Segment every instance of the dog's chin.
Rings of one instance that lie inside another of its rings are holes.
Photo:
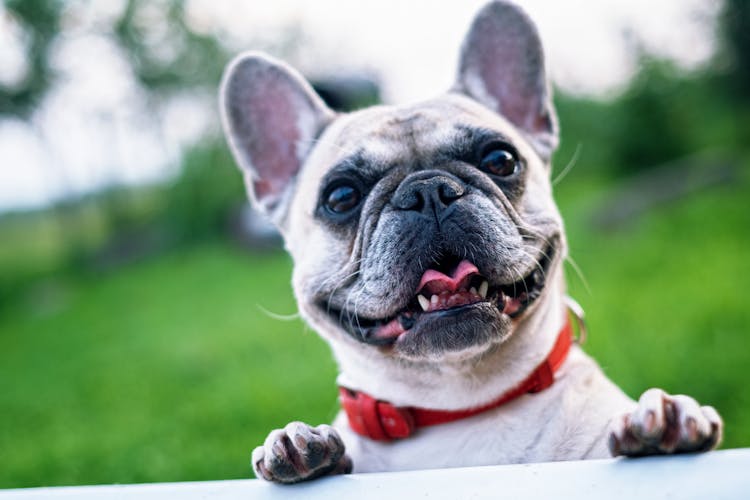
[[[492,301],[483,301],[423,314],[408,330],[397,336],[393,342],[385,345],[385,349],[391,349],[393,354],[411,358],[432,358],[450,355],[477,354],[509,337],[513,327],[512,319],[504,313]]]
[[[542,252],[534,267],[522,278],[514,283],[502,284],[492,283],[472,264],[465,261],[448,265],[449,270],[464,267],[468,269],[461,274],[460,284],[441,292],[434,290],[429,291],[429,284],[417,291],[408,303],[400,307],[396,313],[384,318],[373,319],[354,314],[350,311],[338,309],[330,303],[322,303],[317,305],[335,326],[361,343],[379,349],[383,354],[412,359],[430,359],[480,354],[507,339],[512,333],[515,325],[533,310],[546,289],[546,278],[557,257],[556,248],[551,245]]]

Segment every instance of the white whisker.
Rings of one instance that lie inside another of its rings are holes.
[[[300,313],[298,312],[291,314],[283,314],[275,313],[266,309],[261,304],[256,304],[256,307],[264,314],[273,319],[284,321],[291,321],[300,318]]]
[[[572,169],[575,164],[576,164],[579,157],[580,150],[582,149],[582,144],[579,142],[576,146],[574,153],[567,165],[565,167],[551,182],[552,186],[556,186],[559,182],[563,180]]]
[[[574,270],[580,279],[586,290],[589,295],[593,295],[590,287],[588,282],[585,277],[581,269],[571,255],[566,256],[566,260],[571,266]]]

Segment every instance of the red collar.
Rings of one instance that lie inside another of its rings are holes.
[[[342,387],[339,388],[341,405],[346,413],[351,427],[356,433],[374,440],[383,441],[409,437],[417,428],[445,423],[469,417],[505,404],[525,394],[539,392],[551,386],[554,381],[554,375],[566,358],[572,343],[572,330],[570,322],[566,314],[566,320],[549,355],[529,376],[518,385],[483,406],[460,410],[440,410],[412,407],[397,407],[388,402],[376,400],[367,394]]]

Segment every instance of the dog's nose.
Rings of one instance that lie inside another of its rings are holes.
[[[392,202],[395,207],[402,210],[408,210],[436,216],[440,218],[444,211],[455,201],[463,196],[465,192],[465,188],[462,182],[453,176],[444,172],[419,172],[404,179],[393,195]]]

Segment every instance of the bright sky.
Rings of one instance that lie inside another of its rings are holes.
[[[57,44],[53,61],[65,78],[34,115],[33,126],[14,120],[0,121],[0,210],[41,206],[64,195],[81,194],[112,183],[141,183],[166,178],[174,173],[181,146],[195,140],[215,119],[214,103],[185,94],[164,105],[164,120],[157,119],[146,104],[116,47],[92,28],[120,12],[122,0],[100,0],[78,5],[75,27]],[[317,76],[336,71],[364,70],[379,75],[387,102],[409,102],[437,94],[451,86],[459,44],[473,16],[485,0],[384,0],[362,1],[328,0],[186,0],[192,27],[218,36],[236,51],[252,47],[251,42],[260,40],[271,46],[280,44],[278,38],[289,26],[298,26],[305,42],[291,62],[308,75]],[[715,50],[711,24],[721,4],[718,0],[520,0],[538,25],[545,45],[553,82],[569,91],[590,95],[613,93],[634,73],[636,63],[629,49],[637,42],[653,53],[670,57],[689,69],[701,65]],[[11,82],[23,75],[22,34],[4,18],[0,4],[0,82]]]

